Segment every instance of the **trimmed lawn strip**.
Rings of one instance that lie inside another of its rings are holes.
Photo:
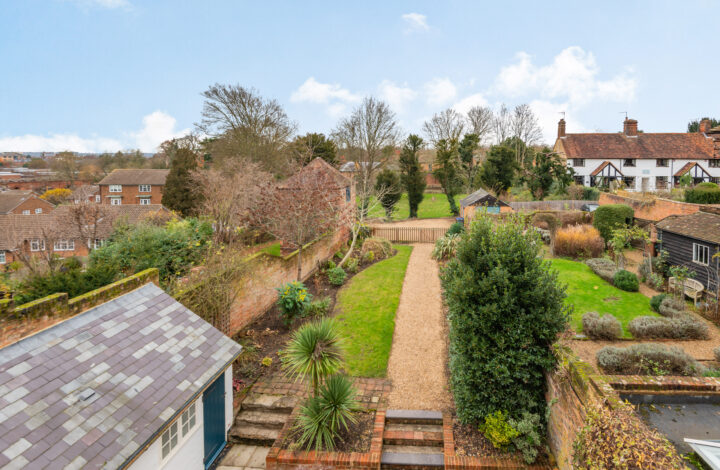
[[[595,311],[601,315],[612,314],[619,320],[623,328],[623,338],[633,338],[627,329],[628,323],[634,318],[640,316],[660,316],[651,309],[648,298],[639,292],[627,292],[614,287],[598,276],[584,263],[562,259],[551,259],[552,267],[559,272],[559,281],[568,285],[566,303],[570,304],[575,306],[571,321],[571,325],[576,332],[582,332],[582,315],[588,312]]]
[[[405,245],[396,245],[397,255],[379,262],[354,276],[348,284],[338,292],[336,310],[342,334],[347,338],[346,349],[346,370],[349,375],[363,377],[385,377],[388,363],[395,323],[395,316],[412,247]]]
[[[422,219],[452,217],[449,208],[447,197],[442,193],[424,193],[423,199],[418,208],[418,219]],[[406,220],[409,216],[409,206],[407,193],[403,193],[395,208],[392,219],[395,220]],[[367,216],[371,218],[384,218],[385,214],[384,209],[378,204]],[[454,196],[459,208],[460,200],[468,195],[462,194]]]

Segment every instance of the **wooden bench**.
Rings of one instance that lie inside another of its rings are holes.
[[[701,297],[704,290],[704,287],[702,283],[694,279],[686,279],[684,283],[684,294],[692,299],[693,299],[695,305],[697,304],[697,300]],[[673,291],[677,288],[677,281],[675,277],[670,277],[668,280],[668,285],[670,290]]]

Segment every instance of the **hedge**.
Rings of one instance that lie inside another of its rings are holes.
[[[633,222],[634,214],[634,210],[629,206],[622,204],[609,204],[598,207],[593,214],[593,224],[598,230],[607,243],[611,239],[613,230],[624,226],[628,226]]]
[[[701,204],[720,204],[720,187],[719,187],[713,183],[702,183],[699,185],[685,191],[685,202]]]

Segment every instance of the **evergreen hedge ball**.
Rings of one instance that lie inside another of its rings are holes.
[[[607,243],[611,239],[613,230],[619,228],[628,226],[632,223],[634,216],[634,210],[629,206],[622,204],[609,204],[598,207],[593,214],[593,225],[600,233]]]
[[[633,292],[637,292],[639,289],[639,282],[637,277],[635,274],[625,270],[618,270],[614,275],[613,280],[613,284],[620,289],[626,291]]]

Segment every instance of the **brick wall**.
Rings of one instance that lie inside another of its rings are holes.
[[[164,185],[151,185],[151,192],[139,192],[139,185],[122,185],[122,192],[109,192],[109,185],[104,184],[99,186],[100,190],[101,202],[103,204],[111,204],[110,197],[121,197],[121,201],[122,205],[140,205],[140,196],[152,198],[150,204],[161,204]]]
[[[7,189],[28,190],[32,190],[40,194],[51,189],[65,188],[69,189],[78,186],[90,184],[90,182],[77,180],[78,181],[54,180],[16,180],[14,181],[0,181],[0,187],[4,187]]]
[[[635,212],[635,217],[641,219],[656,222],[672,215],[689,215],[698,212],[704,205],[680,202],[667,199],[658,198],[643,200],[620,196],[602,192],[598,201],[600,205],[613,204],[624,204],[633,208]]]

